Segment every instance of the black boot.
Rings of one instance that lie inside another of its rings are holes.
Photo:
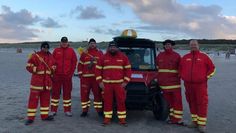
[[[25,125],[29,125],[33,123],[34,121],[29,119],[25,121]]]
[[[89,114],[86,112],[82,112],[80,116],[81,117],[85,117]]]
[[[54,117],[50,115],[51,116],[49,116],[46,118],[41,120],[46,121],[53,121],[54,119]]]

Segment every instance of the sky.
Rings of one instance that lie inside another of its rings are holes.
[[[236,39],[236,0],[151,0],[70,0],[66,1],[60,0],[1,0],[0,7],[0,43],[22,42],[39,41],[60,41],[61,36],[67,36],[70,41],[86,41],[91,38],[95,38],[97,42],[106,41],[110,41],[113,37],[121,35],[122,31],[126,29],[135,29],[139,38],[146,38],[158,41],[162,41],[166,39],[172,39],[176,40],[183,39]]]

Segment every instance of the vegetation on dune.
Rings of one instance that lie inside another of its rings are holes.
[[[34,48],[36,49],[40,47],[41,43],[42,42],[25,42],[23,43],[9,43],[5,44],[7,43],[3,44],[5,43],[0,44],[0,48]],[[86,47],[88,43],[87,41],[82,41],[84,42],[69,42],[71,47],[75,48],[82,47]],[[107,44],[109,43],[105,42],[100,42],[97,44],[99,48],[103,48],[107,47]],[[60,42],[49,42],[51,48],[55,48],[58,47]]]
[[[214,40],[209,40],[203,39],[199,41],[201,49],[206,50],[214,50],[218,51],[221,50],[226,51],[230,50],[231,51],[235,49],[236,49],[236,40],[226,40],[222,39]],[[21,43],[2,43],[0,44],[0,48],[39,48],[41,42],[25,42]],[[175,48],[180,49],[188,49],[188,46],[189,40],[176,40],[176,44]],[[83,41],[81,42],[69,42],[71,46],[72,47],[76,49],[80,47],[86,47],[88,43],[87,41]],[[109,42],[98,42],[97,45],[99,48],[104,49],[107,47],[108,43]],[[58,47],[60,42],[49,42],[52,48]],[[162,49],[162,42],[158,41],[155,41],[158,48]]]

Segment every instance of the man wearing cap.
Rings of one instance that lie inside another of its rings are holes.
[[[175,42],[171,40],[166,40],[163,42],[164,52],[160,52],[156,58],[156,62],[158,70],[158,77],[157,77],[159,85],[162,90],[164,98],[166,99],[169,105],[170,109],[169,120],[166,122],[169,124],[174,124],[183,125],[182,119],[183,111],[182,103],[181,88],[181,84],[179,74],[178,72],[180,60],[181,60],[181,56],[171,48],[175,45]]]
[[[49,112],[50,96],[50,90],[52,86],[52,79],[51,79],[55,71],[56,66],[55,65],[55,61],[53,57],[49,51],[48,52],[49,46],[48,42],[43,42],[41,45],[41,51],[37,52],[35,52],[29,59],[26,68],[32,75],[31,80],[30,90],[30,94],[28,104],[28,111],[27,115],[28,117],[25,123],[25,125],[29,125],[33,123],[36,113],[39,100],[40,102],[40,109],[41,119],[47,121],[51,121],[53,120],[53,116],[48,116]]]
[[[71,101],[72,81],[72,77],[76,68],[77,58],[75,51],[74,52],[73,48],[69,47],[69,45],[67,37],[62,37],[61,39],[60,46],[53,51],[53,57],[55,58],[56,62],[56,70],[55,72],[53,85],[52,92],[51,107],[51,111],[52,115],[56,115],[57,110],[59,103],[61,91],[62,90],[63,96],[63,103],[64,111],[65,115],[70,117],[72,116],[71,109]]]
[[[192,119],[192,123],[188,125],[188,127],[193,128],[198,128],[199,132],[203,132],[202,133],[206,132],[207,117],[208,103],[207,81],[214,75],[215,71],[215,67],[213,63],[209,57],[204,53],[200,52],[199,47],[198,41],[196,40],[191,40],[189,44],[190,48],[190,52],[183,56],[181,60],[179,69],[180,75],[184,82],[186,98],[189,105]]]
[[[90,95],[90,90],[92,90],[94,97],[94,101],[93,103],[94,107],[98,113],[99,116],[103,116],[102,107],[102,101],[101,90],[99,87],[95,77],[95,67],[97,63],[98,60],[102,57],[103,53],[98,49],[97,48],[95,39],[91,38],[88,43],[88,49],[82,53],[78,64],[78,72],[80,79],[80,83],[81,87],[80,88],[81,100],[82,112],[80,116],[83,117],[87,116],[88,111],[90,104],[89,93]]]
[[[102,56],[101,60],[99,60],[95,71],[96,79],[99,84],[100,88],[102,88],[104,92],[104,113],[105,117],[102,125],[106,125],[110,124],[113,112],[113,101],[115,97],[115,99],[117,106],[117,114],[119,119],[119,123],[122,125],[126,126],[126,110],[125,103],[126,95],[125,88],[129,81],[130,81],[131,73],[131,66],[127,56],[120,51],[119,50],[115,42],[110,42],[107,50],[106,54]]]

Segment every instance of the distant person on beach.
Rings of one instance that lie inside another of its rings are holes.
[[[169,105],[170,109],[169,120],[166,122],[169,124],[173,124],[182,125],[184,124],[182,120],[183,114],[182,96],[181,93],[181,84],[178,70],[181,58],[181,57],[178,53],[173,50],[173,46],[175,45],[175,42],[171,40],[166,40],[163,42],[164,52],[160,52],[156,58],[156,62],[158,69],[158,82],[163,93],[164,98],[166,99]]]
[[[22,53],[22,48],[17,48],[16,52],[18,53]]]
[[[227,59],[230,59],[230,51],[227,51],[225,55],[226,60]]]
[[[102,57],[103,53],[97,48],[96,41],[95,39],[91,38],[88,43],[88,49],[84,50],[81,55],[80,58],[78,65],[78,72],[80,80],[80,90],[81,100],[82,112],[80,116],[82,117],[86,117],[87,116],[90,104],[90,98],[89,100],[90,91],[92,90],[94,98],[93,104],[99,116],[103,116],[102,103],[102,93],[97,82],[96,83],[95,71],[95,67],[98,61]]]
[[[55,74],[53,80],[52,94],[51,105],[51,111],[52,115],[56,115],[59,103],[61,91],[62,89],[63,97],[63,102],[64,112],[66,116],[70,117],[72,116],[71,109],[71,101],[72,81],[72,77],[76,68],[77,58],[77,56],[74,50],[69,46],[68,39],[67,37],[62,37],[61,39],[60,46],[53,51],[53,57],[55,58],[56,62],[56,69]]]
[[[27,115],[28,117],[25,123],[25,125],[29,125],[33,123],[36,113],[39,100],[40,102],[40,109],[41,119],[45,121],[51,121],[53,120],[53,116],[49,116],[50,95],[50,91],[52,86],[52,79],[51,79],[55,71],[56,66],[55,65],[55,61],[53,57],[49,51],[49,45],[46,41],[41,44],[41,51],[34,53],[29,59],[26,68],[30,73],[32,73],[30,89],[30,94],[28,104],[28,111]]]
[[[192,123],[187,126],[190,128],[198,128],[199,132],[203,133],[206,132],[207,117],[208,103],[208,98],[207,83],[209,79],[210,78],[214,75],[215,71],[215,67],[213,63],[210,58],[209,56],[204,53],[200,52],[199,47],[198,41],[196,40],[191,40],[189,45],[190,47],[190,53],[188,53],[182,57],[180,65],[179,70],[180,75],[184,82],[186,98],[189,105],[192,119]]]

